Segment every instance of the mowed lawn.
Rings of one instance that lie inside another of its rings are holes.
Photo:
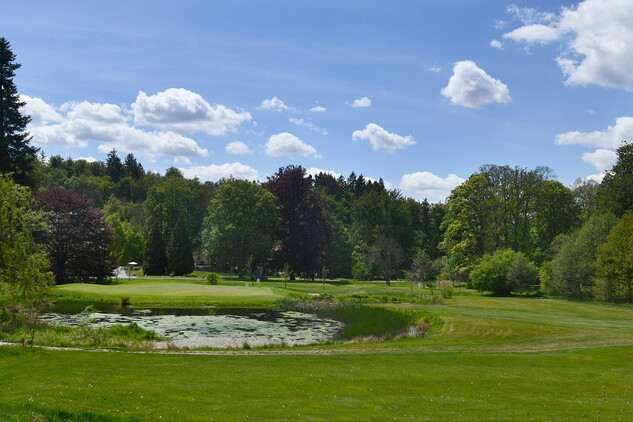
[[[464,291],[438,305],[390,303],[379,306],[421,310],[441,316],[445,323],[429,336],[386,341],[370,341],[291,348],[197,352],[179,351],[163,353],[60,351],[0,346],[0,420],[191,420],[195,421],[226,420],[411,420],[490,420],[556,420],[561,421],[630,420],[633,413],[633,307],[524,297],[492,298]],[[228,289],[220,302],[242,301],[246,291],[260,293],[268,300],[299,290],[317,289],[320,285],[296,285],[246,288],[243,284],[230,286],[196,286]],[[152,288],[140,283],[93,287],[138,289],[138,297],[161,298],[154,288],[162,292],[169,289],[181,299],[200,292],[183,281],[151,282]],[[351,284],[325,287],[335,293],[368,289],[377,294],[390,294],[395,290],[380,284]],[[210,289],[205,300],[220,290]],[[94,295],[96,291],[86,291],[83,297]],[[62,290],[83,285],[57,287]]]
[[[78,283],[54,286],[52,296],[58,298],[93,300],[101,300],[119,303],[122,298],[128,298],[132,306],[201,306],[205,305],[216,306],[245,307],[269,307],[284,296],[272,288],[261,285],[257,287],[249,283],[250,287],[245,287],[245,282],[237,283],[231,283],[234,285],[211,285],[205,281],[180,279],[176,280],[164,279],[140,279],[112,285],[105,285]]]

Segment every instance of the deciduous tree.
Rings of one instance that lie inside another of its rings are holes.
[[[277,231],[277,236],[281,243],[280,247],[277,253],[277,262],[281,265],[288,262],[293,270],[293,279],[297,274],[312,278],[320,271],[322,264],[321,259],[324,251],[331,238],[333,228],[325,210],[326,203],[323,197],[315,191],[312,177],[307,175],[304,167],[292,165],[281,169],[270,178],[264,186],[279,199],[281,222]]]
[[[112,229],[106,223],[102,212],[94,206],[91,200],[84,196],[64,189],[52,188],[40,193],[37,198],[41,208],[47,213],[50,232],[45,244],[50,261],[51,269],[55,276],[56,283],[96,280],[100,281],[110,277],[114,266],[109,253],[109,247],[112,240]]]
[[[597,268],[598,276],[596,286],[597,295],[599,299],[610,301],[633,303],[633,211],[627,211],[610,232],[605,243],[600,246],[597,258]]]
[[[249,269],[251,258],[254,263],[260,263],[271,255],[273,244],[275,239],[274,234],[279,222],[278,207],[274,195],[254,183],[243,180],[230,180],[221,184],[215,197],[209,204],[209,215],[204,219],[203,246],[205,253],[220,265],[226,263],[237,266],[239,277],[243,279],[245,272]]]

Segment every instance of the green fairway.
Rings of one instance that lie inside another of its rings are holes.
[[[524,297],[493,298],[460,291],[440,305],[425,305],[404,300],[411,287],[403,282],[391,287],[378,283],[347,283],[325,287],[334,296],[362,295],[391,298],[382,306],[405,310],[420,310],[442,317],[443,325],[428,336],[385,341],[350,342],[290,348],[156,353],[61,351],[0,347],[0,420],[140,420],[144,421],[167,420],[451,420],[630,420],[633,408],[633,307]],[[279,281],[248,289],[242,284],[212,286],[188,280],[135,281],[114,286],[70,285],[55,287],[56,298],[117,298],[123,294],[140,301],[173,303],[191,300],[195,304],[210,302],[234,306],[240,303],[270,304],[277,298],[315,291],[323,287],[318,283],[291,283],[286,290]]]
[[[234,282],[229,285],[210,285],[207,281],[182,279],[178,280],[164,279],[140,279],[112,285],[84,284],[68,284],[54,287],[52,294],[54,298],[93,300],[103,300],[118,303],[123,297],[128,298],[133,306],[201,306],[205,305],[231,307],[269,307],[284,296],[272,288],[263,286],[257,287],[253,286],[245,287],[245,282],[238,283]]]

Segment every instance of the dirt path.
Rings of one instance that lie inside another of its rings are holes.
[[[449,352],[456,353],[515,353],[519,354],[557,352],[608,347],[620,347],[633,346],[633,339],[621,340],[586,342],[575,344],[546,343],[529,345],[471,346],[432,346],[420,345],[396,347],[386,345],[362,346],[362,342],[357,346],[338,347],[304,348],[250,349],[204,350],[173,349],[163,350],[138,350],[88,349],[72,347],[34,346],[39,349],[57,351],[77,351],[99,353],[119,353],[142,354],[217,356],[265,356],[288,355],[311,355],[315,356],[322,355],[378,354],[445,353]],[[20,344],[0,341],[0,346],[15,346]]]

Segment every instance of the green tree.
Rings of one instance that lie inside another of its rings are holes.
[[[564,239],[552,261],[541,273],[541,282],[543,290],[548,294],[585,299],[591,292],[596,274],[596,255],[601,244],[605,242],[612,228],[618,220],[611,214],[593,215],[582,227]]]
[[[158,218],[153,218],[149,224],[149,230],[147,236],[144,258],[143,269],[145,274],[150,275],[165,275],[167,260],[166,251],[166,244],[162,233],[161,222]]]
[[[598,201],[602,209],[612,213],[619,217],[623,215],[628,210],[633,210],[633,143],[629,142],[621,145],[617,150],[617,159],[616,163],[610,171],[606,172],[598,191]]]
[[[610,232],[606,241],[599,248],[597,256],[597,272],[598,274],[596,286],[597,298],[609,301],[633,303],[633,211],[627,211]]]
[[[131,261],[137,261],[142,259],[145,246],[145,242],[142,233],[134,229],[133,225],[127,221],[122,221],[119,214],[115,213],[107,216],[105,221],[113,228],[113,241],[110,247],[110,251],[116,260],[120,265],[125,265]]]
[[[4,37],[0,37],[0,173],[4,174],[11,173],[14,180],[18,183],[30,186],[34,185],[33,172],[38,150],[30,145],[31,138],[26,130],[26,126],[31,120],[30,116],[22,115],[19,109],[26,104],[20,100],[18,92],[13,80],[15,76],[15,72],[21,65],[15,62],[16,57],[12,51],[10,44]]]
[[[40,233],[47,230],[45,215],[36,209],[33,197],[28,189],[18,185],[7,176],[0,175],[0,292],[10,296],[28,304],[34,304],[41,298],[53,279],[52,273],[48,272],[49,263],[44,248],[35,241],[35,237]]]
[[[125,176],[124,166],[119,156],[118,158],[116,149],[112,149],[107,156],[106,162],[107,172],[112,182],[117,183]]]
[[[473,268],[470,275],[471,282],[476,289],[480,291],[489,291],[496,295],[507,295],[513,292],[522,292],[526,290],[528,286],[535,283],[538,278],[538,271],[535,265],[530,262],[523,253],[514,251],[510,249],[501,249],[492,254],[486,254]]]
[[[239,277],[243,279],[245,272],[250,268],[249,261],[261,262],[271,255],[274,239],[274,234],[279,222],[278,207],[274,195],[254,183],[243,180],[230,180],[221,184],[214,199],[210,201],[209,214],[204,220],[203,241],[203,251],[219,264],[228,263],[232,266],[237,265]]]
[[[171,233],[170,239],[167,245],[166,253],[167,265],[167,272],[176,275],[183,275],[191,273],[194,269],[194,262],[192,252],[191,236],[188,232],[183,220],[178,220]]]
[[[390,281],[398,274],[399,268],[403,258],[403,252],[399,245],[394,238],[384,235],[380,235],[372,247],[367,257],[368,266],[374,269],[377,274],[383,277],[387,285],[391,285]]]

